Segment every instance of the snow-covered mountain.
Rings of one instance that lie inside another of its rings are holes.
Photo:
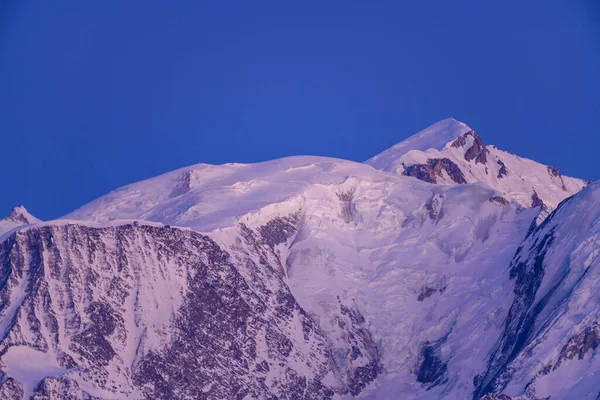
[[[2,235],[16,228],[21,227],[25,225],[35,224],[41,222],[41,221],[32,215],[21,205],[13,208],[9,215],[1,219],[0,220],[0,239]]]
[[[429,182],[450,185],[483,182],[500,192],[505,199],[512,200],[525,207],[541,207],[542,211],[540,221],[548,215],[564,199],[580,191],[588,182],[578,179],[563,176],[556,167],[543,165],[531,160],[500,150],[494,146],[486,146],[478,134],[464,123],[449,118],[431,126],[365,162],[376,168],[401,175],[410,176]]]
[[[575,195],[586,182],[551,173],[546,167],[485,145],[465,124],[449,119],[436,124],[363,164],[325,157],[292,157],[255,164],[195,165],[120,188],[55,221],[22,226],[0,239],[0,398],[63,399],[166,398],[315,399],[338,398],[401,399],[543,399],[597,398],[595,348],[600,345],[595,287],[599,253],[600,183],[591,184]],[[546,209],[529,201],[535,192]],[[501,161],[507,174],[498,179]]]

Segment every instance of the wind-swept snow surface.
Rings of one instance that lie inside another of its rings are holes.
[[[555,170],[486,146],[468,126],[451,118],[438,123],[363,164],[325,157],[292,157],[255,164],[195,165],[120,188],[86,205],[59,220],[17,228],[0,243],[1,287],[0,396],[51,398],[168,398],[321,399],[325,398],[422,399],[520,398],[572,398],[600,391],[595,379],[594,351],[600,343],[594,289],[599,243],[595,238],[600,213],[598,185],[594,183],[550,213],[561,200],[583,187],[584,181],[563,177]],[[31,354],[36,363],[19,362],[18,354]]]

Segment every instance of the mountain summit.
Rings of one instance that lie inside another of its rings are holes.
[[[42,222],[32,215],[26,210],[24,206],[20,205],[11,210],[11,212],[7,216],[0,220],[0,235],[13,229],[22,226]]]
[[[426,151],[432,149],[441,150],[450,142],[462,135],[473,130],[468,125],[453,118],[447,118],[436,123],[400,142],[388,149],[366,161],[366,163],[378,169],[393,173],[395,161],[410,151]]]
[[[531,160],[500,150],[494,146],[486,145],[477,133],[465,124],[451,118],[439,122],[408,138],[365,162],[378,169],[404,176],[409,176],[432,183],[450,185],[473,183],[484,183],[500,192],[506,201],[514,201],[524,207],[539,207],[541,211],[539,222],[544,219],[562,200],[578,192],[588,183],[584,180],[563,176],[556,167],[543,165]]]

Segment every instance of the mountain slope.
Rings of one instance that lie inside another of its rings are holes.
[[[600,362],[595,351],[600,343],[600,315],[596,293],[600,290],[600,211],[600,183],[593,183],[579,194],[563,202],[555,212],[523,242],[511,264],[511,277],[515,283],[515,298],[505,325],[505,331],[494,351],[485,373],[479,377],[476,394],[489,391],[501,391],[510,395],[526,393],[539,398],[565,399],[580,398],[596,398],[600,389],[596,377],[600,370]]]
[[[564,199],[576,193],[588,183],[582,180],[563,176],[557,168],[544,165],[500,150],[493,146],[486,146],[479,136],[465,124],[452,119],[448,119],[437,123],[365,162],[375,168],[401,175],[410,176],[433,183],[451,185],[479,182],[485,183],[497,190],[508,200],[513,200],[524,207],[540,207],[542,211],[540,222]],[[432,134],[437,140],[429,139]]]
[[[347,332],[358,338],[352,343],[362,355],[358,361],[372,363],[372,376],[364,368],[349,366],[343,371],[335,369],[328,343],[313,319],[301,309],[289,291],[272,256],[261,258],[260,263],[244,255],[244,247],[262,247],[265,238],[249,230],[245,231],[246,239],[235,256],[224,251],[208,237],[187,230],[145,225],[121,225],[100,228],[77,225],[51,224],[19,231],[1,244],[0,261],[2,269],[2,341],[0,348],[4,395],[48,397],[47,391],[58,386],[74,397],[170,399],[196,397],[209,399],[242,398],[322,399],[350,391],[354,393],[378,374],[377,352],[369,353],[374,345],[358,321],[347,320]]]

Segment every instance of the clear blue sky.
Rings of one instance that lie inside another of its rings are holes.
[[[600,129],[600,8],[595,0],[493,1],[158,1],[53,1],[3,0],[0,5],[0,215],[21,203],[43,220],[58,217],[119,186],[195,163],[253,162],[297,154],[323,155],[363,161],[435,121],[452,116],[467,123],[480,133],[485,142],[544,163],[558,166],[563,173],[593,180],[599,179]]]

